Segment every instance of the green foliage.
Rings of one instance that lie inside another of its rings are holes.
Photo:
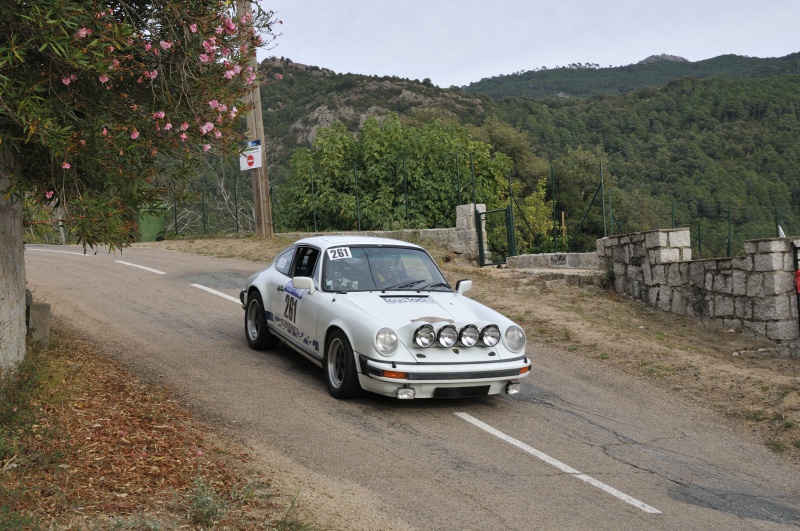
[[[508,202],[508,176],[513,166],[513,160],[501,152],[493,152],[488,144],[472,139],[468,128],[434,120],[418,126],[403,125],[395,113],[382,119],[368,118],[358,139],[349,133],[341,122],[319,129],[313,150],[299,149],[293,153],[291,178],[284,184],[275,186],[275,195],[281,199],[275,206],[276,217],[292,228],[335,230],[350,230],[360,227],[366,230],[385,230],[398,227],[429,228],[455,225],[455,204],[471,202],[474,197],[491,209],[504,207]],[[532,193],[520,198],[521,207],[534,222],[533,226],[542,233],[542,212],[549,216],[549,208],[544,203],[544,190],[537,186]],[[516,187],[523,191],[525,185],[520,182]],[[475,187],[473,191],[472,176],[473,168]]]
[[[498,153],[511,158],[518,251],[593,251],[595,238],[610,234],[676,226],[691,227],[695,257],[727,254],[728,240],[736,253],[744,240],[775,236],[777,223],[789,234],[800,232],[800,117],[798,54],[777,60],[726,56],[696,63],[657,63],[605,70],[593,65],[575,65],[561,73],[571,86],[558,88],[569,94],[580,94],[580,85],[602,87],[605,82],[629,88],[587,93],[587,98],[531,99],[512,86],[517,76],[504,76],[493,81],[509,86],[500,102],[455,88],[443,89],[394,77],[356,76],[271,58],[263,64],[282,76],[262,88],[265,128],[273,143],[271,173],[277,230],[314,229],[309,180],[312,166],[326,203],[314,206],[328,209],[316,221],[317,229],[357,228],[357,210],[361,210],[363,228],[442,226],[450,222],[452,198],[458,198],[456,180],[461,179],[462,202],[471,202],[472,193],[466,137],[486,145],[492,158]],[[308,170],[289,166],[298,148],[311,148],[325,126],[338,121],[337,140],[354,154],[331,174],[317,175],[319,152],[307,151]],[[500,172],[494,193],[477,198],[501,209],[508,204],[508,172]],[[470,135],[455,136],[454,146],[437,147],[436,132],[465,127]],[[391,132],[381,120],[390,113],[397,113],[400,125]],[[403,159],[397,154],[405,153],[409,195],[400,185]],[[502,223],[493,221],[492,239],[504,239]],[[356,205],[355,177],[366,189]],[[333,195],[327,187],[335,177],[340,186]],[[601,181],[601,163],[605,189],[595,197]],[[306,180],[289,175],[303,170]],[[370,116],[379,121],[369,126]]]
[[[223,517],[227,508],[227,504],[217,492],[215,488],[200,477],[198,477],[193,480],[194,489],[190,494],[190,519],[191,523],[204,529],[211,528],[215,526]]]
[[[241,138],[238,109],[246,109],[243,99],[255,86],[255,75],[249,70],[250,52],[263,44],[254,29],[271,39],[272,13],[257,9],[250,22],[234,15],[231,4],[223,0],[94,3],[80,0],[12,0],[0,3],[0,32],[7,37],[0,45],[0,149],[4,166],[0,169],[12,185],[2,194],[40,198],[53,194],[65,221],[79,241],[90,246],[100,243],[125,246],[135,228],[132,221],[139,206],[157,203],[191,174],[192,161],[202,161],[207,150],[235,155]]]

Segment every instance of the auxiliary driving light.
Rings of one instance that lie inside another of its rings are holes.
[[[396,395],[397,399],[415,399],[415,389],[411,388],[403,387],[397,389]]]
[[[458,333],[454,325],[446,325],[438,330],[437,338],[440,345],[444,347],[449,348],[454,346],[458,340]]]

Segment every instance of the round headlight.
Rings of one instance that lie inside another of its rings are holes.
[[[413,339],[414,344],[420,347],[425,348],[430,347],[434,343],[436,339],[436,335],[434,329],[431,325],[427,324],[421,326],[415,331]]]
[[[480,335],[481,341],[485,346],[492,347],[498,344],[500,340],[500,332],[499,328],[495,325],[489,325],[484,327]]]
[[[518,352],[524,349],[525,347],[526,340],[524,332],[519,326],[513,325],[505,330],[505,341],[508,348],[514,352]]]
[[[387,328],[383,328],[377,332],[375,339],[376,348],[381,355],[388,356],[392,355],[396,351],[398,344],[398,337],[394,330]]]
[[[454,325],[446,325],[440,329],[437,335],[437,338],[440,345],[447,348],[452,347],[455,345],[458,339],[458,333]]]
[[[459,334],[459,341],[462,345],[466,347],[470,347],[474,346],[478,343],[479,339],[479,332],[476,326],[470,324],[462,328]]]

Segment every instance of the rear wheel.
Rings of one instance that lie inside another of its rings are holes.
[[[336,398],[349,398],[361,395],[362,390],[358,380],[358,375],[351,345],[344,333],[339,330],[335,330],[331,334],[326,345],[324,361],[323,365],[327,387],[331,395]]]
[[[248,301],[245,316],[245,333],[250,348],[257,350],[276,347],[280,340],[268,330],[266,315],[263,302],[260,295],[257,291],[252,291],[248,296]]]

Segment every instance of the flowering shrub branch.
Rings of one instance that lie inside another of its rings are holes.
[[[45,198],[47,192],[56,195],[68,221],[73,220],[72,229],[84,245],[106,244],[125,245],[134,229],[132,221],[139,206],[156,203],[165,190],[164,185],[185,177],[205,152],[236,153],[242,138],[240,119],[247,110],[244,98],[260,84],[249,62],[258,47],[269,47],[276,37],[274,14],[255,5],[253,16],[238,15],[228,0],[134,0],[130,1],[62,0],[7,0],[0,4],[0,32],[5,36],[0,45],[0,147],[16,159],[15,170],[0,168],[11,182],[11,188],[0,192]]]

